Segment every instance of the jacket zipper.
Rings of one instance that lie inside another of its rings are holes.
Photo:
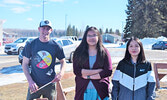
[[[134,68],[133,81],[133,99],[131,100],[134,100],[134,91],[135,85],[135,81],[136,69],[136,64],[134,64]]]

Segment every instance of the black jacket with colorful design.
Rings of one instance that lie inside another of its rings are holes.
[[[155,78],[154,73],[152,70],[151,64],[150,63],[146,61],[142,63],[132,64],[131,61],[121,60],[118,65],[114,73],[114,75],[112,79],[113,86],[111,96],[112,94],[112,100],[154,100],[153,96],[155,88]]]

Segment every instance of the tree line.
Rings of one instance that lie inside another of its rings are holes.
[[[85,32],[80,30],[79,32],[78,29],[74,26],[69,25],[67,28],[66,35],[69,36],[74,36],[81,37],[83,34]],[[99,28],[100,35],[101,34],[106,34],[104,33],[112,34],[116,34],[121,36],[121,34],[119,30],[117,28],[115,32],[112,31],[112,28],[108,29],[107,27],[105,31],[105,33],[102,28]],[[87,25],[85,30],[91,26]]]
[[[156,37],[154,38],[161,36],[167,37],[167,0],[128,0],[127,10],[125,11],[127,15],[126,24],[123,31],[124,33],[124,38],[131,38],[129,37],[135,36],[139,38],[150,37]]]
[[[73,36],[82,37],[84,33],[84,32],[89,26],[87,25],[84,31],[80,30],[79,30],[74,26],[76,25],[71,26],[73,25],[68,25],[66,32],[65,30],[59,30],[53,29],[53,30],[50,36],[53,37],[69,36]],[[37,37],[39,36],[39,32],[38,30],[34,30],[20,29],[4,29],[5,32],[10,33],[14,33],[16,37],[16,38],[23,37]],[[121,35],[121,34],[118,29],[114,32],[113,33],[112,28],[108,29],[107,27],[105,31],[105,33],[102,29],[102,28],[99,29],[101,35],[102,34],[106,33],[113,34]]]
[[[4,31],[10,34],[10,33],[14,33],[16,38],[23,37],[38,37],[39,35],[39,31],[38,30],[34,30],[20,29],[4,29]],[[60,37],[65,35],[65,34],[64,30],[59,30],[53,29],[52,34],[51,32],[51,37]]]

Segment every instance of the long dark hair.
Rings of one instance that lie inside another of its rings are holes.
[[[131,57],[131,56],[128,49],[129,46],[131,41],[133,40],[137,42],[139,44],[140,48],[140,52],[138,56],[137,61],[139,63],[144,62],[146,60],[145,57],[144,51],[142,43],[138,38],[134,37],[131,37],[133,38],[129,38],[131,39],[127,42],[125,55],[124,59],[130,61]]]
[[[101,36],[99,30],[95,27],[91,27],[87,28],[85,32],[82,40],[80,44],[76,49],[74,53],[73,59],[75,59],[73,60],[77,59],[77,63],[80,65],[82,65],[87,61],[89,57],[88,50],[87,35],[89,31],[93,31],[97,34],[98,38],[97,47],[96,46],[97,50],[97,56],[98,56],[100,60],[98,62],[99,65],[102,66],[103,66],[105,56],[107,56],[105,50],[104,51],[104,46],[102,45],[102,41]]]

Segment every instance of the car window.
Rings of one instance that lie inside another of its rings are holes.
[[[163,43],[161,40],[160,44],[164,44]]]
[[[52,39],[55,41],[58,39],[54,38]]]
[[[26,45],[29,41],[30,42],[35,39],[31,38],[30,38],[26,41]]]
[[[159,41],[155,44],[160,44],[160,41]]]
[[[22,43],[28,38],[19,38],[21,39],[17,39],[14,43]]]
[[[35,39],[31,38],[27,41],[31,41],[30,42]]]
[[[58,44],[62,46],[63,46],[63,45],[60,40],[56,42],[58,43]]]
[[[165,42],[166,45],[167,43],[167,41],[163,41]]]
[[[68,41],[69,45],[73,44],[73,42],[69,40]]]
[[[74,37],[74,40],[77,41],[77,37]]]
[[[62,40],[64,46],[70,45],[69,44],[67,40]]]

